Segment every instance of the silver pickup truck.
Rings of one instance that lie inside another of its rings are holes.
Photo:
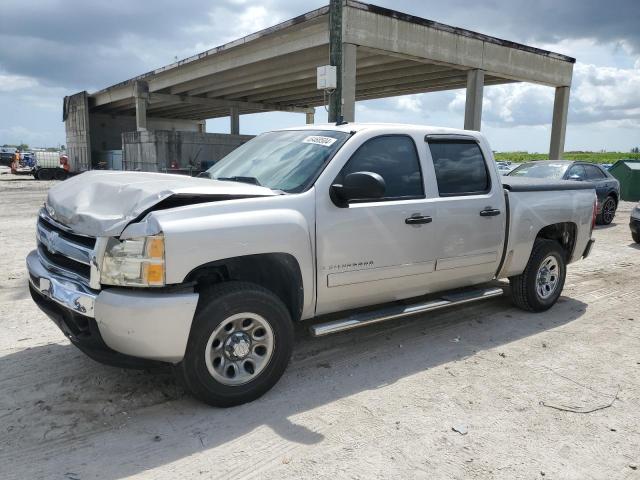
[[[293,323],[309,319],[313,335],[322,335],[501,295],[504,289],[486,283],[508,277],[513,304],[536,313],[550,308],[562,292],[567,265],[590,254],[596,202],[594,187],[584,182],[547,181],[499,176],[488,141],[478,132],[408,125],[347,124],[310,126],[264,133],[238,148],[198,178],[152,173],[90,171],[52,187],[37,222],[37,248],[27,258],[32,298],[75,345],[97,361],[136,368],[155,362],[172,363],[190,393],[211,405],[228,406],[254,400],[273,386],[284,372],[293,350]]]

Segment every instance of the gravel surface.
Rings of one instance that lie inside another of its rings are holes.
[[[0,479],[183,478],[271,478],[276,479],[335,478],[527,478],[640,478],[640,247],[632,243],[627,221],[633,204],[621,203],[614,225],[594,231],[597,242],[590,258],[570,266],[564,294],[555,307],[543,314],[523,313],[503,298],[318,339],[311,338],[301,326],[291,366],[276,387],[263,398],[243,406],[225,410],[209,408],[191,399],[175,382],[170,369],[147,372],[111,368],[92,361],[74,348],[29,298],[24,258],[34,246],[35,217],[51,183],[1,174],[0,179],[0,372]],[[596,410],[590,413],[576,413],[560,409]]]

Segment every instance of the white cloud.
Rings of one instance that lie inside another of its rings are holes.
[[[32,88],[38,85],[37,80],[29,77],[18,75],[4,74],[0,74],[0,92],[10,92]]]
[[[600,123],[608,125],[640,126],[640,70],[636,68],[603,67],[590,64],[575,63],[573,85],[571,90],[569,123],[578,123],[583,124]],[[553,88],[524,83],[518,83],[486,87],[484,92],[483,111],[483,123],[498,126],[521,125],[549,125],[551,121],[554,96]],[[448,106],[449,111],[457,113],[464,112],[465,90],[456,92],[455,96]]]
[[[572,90],[572,121],[584,123],[611,121],[623,121],[640,127],[640,69],[621,69],[613,67],[603,67],[592,65],[577,64],[575,70],[575,78],[578,80]]]
[[[408,110],[412,112],[417,113],[423,110],[422,97],[419,95],[410,95],[406,96],[400,97],[396,99],[397,108],[401,110]]]
[[[38,130],[36,131],[30,128],[25,127],[21,125],[15,125],[7,128],[0,128],[0,137],[3,139],[2,143],[7,143],[14,144],[25,143],[32,147],[46,147],[55,145],[57,142],[51,140],[59,137],[58,136],[57,132],[46,131]]]

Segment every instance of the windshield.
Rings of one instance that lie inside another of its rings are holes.
[[[238,148],[219,161],[206,172],[211,179],[240,181],[264,186],[271,189],[292,193],[304,191],[320,172],[326,163],[348,138],[348,133],[338,131],[316,130],[299,130],[295,131],[280,131],[265,133],[254,138]]]
[[[510,176],[516,176],[536,178],[561,179],[569,165],[560,163],[534,163],[526,163],[519,166],[508,174]]]

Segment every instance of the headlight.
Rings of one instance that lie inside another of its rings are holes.
[[[160,235],[141,238],[137,238],[120,241],[114,238],[109,239],[102,264],[101,275],[101,283],[110,285],[129,286],[165,286],[164,236]]]

